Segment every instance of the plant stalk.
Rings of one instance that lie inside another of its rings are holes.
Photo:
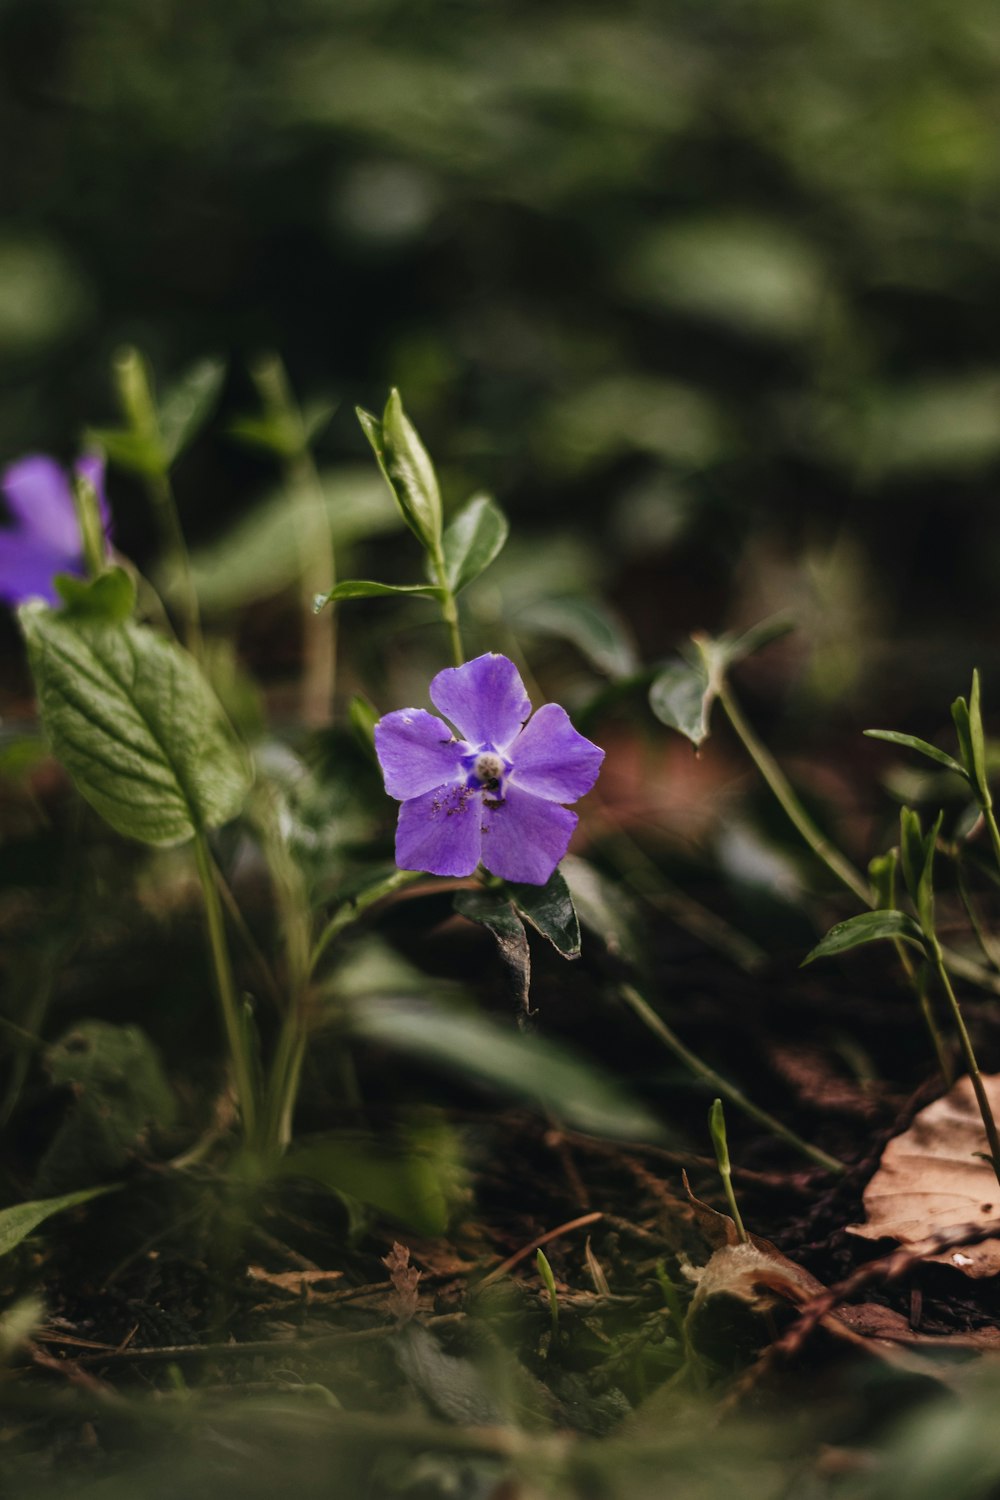
[[[995,1119],[986,1093],[975,1052],[960,1007],[949,978],[940,947],[935,937],[930,944],[935,968],[953,1016],[963,1054],[984,1126],[994,1171],[1000,1184],[1000,1140]]]
[[[200,830],[194,837],[195,858],[203,895],[207,931],[218,997],[228,1044],[234,1085],[246,1140],[254,1141],[256,1132],[256,1096],[246,1029],[241,1014],[226,941],[222,908],[215,879],[213,861],[204,835]]]
[[[465,658],[460,628],[456,598],[447,581],[447,570],[444,556],[440,541],[435,544],[432,554],[432,559],[437,581],[443,592],[441,604],[442,615],[448,631],[453,662],[456,667],[463,666]]]
[[[662,1018],[632,985],[624,983],[619,986],[619,994],[632,1011],[643,1023],[693,1074],[706,1082],[719,1094],[771,1133],[783,1140],[792,1148],[829,1172],[841,1174],[847,1170],[844,1164],[803,1139],[778,1119],[754,1104],[735,1086],[731,1084],[684,1045]]]
[[[341,905],[329,920],[315,943],[310,957],[309,970],[311,974],[331,941],[345,928],[360,918],[367,909],[383,898],[426,876],[422,872],[397,870],[380,882],[362,891]]]

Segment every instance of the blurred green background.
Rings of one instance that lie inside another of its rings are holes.
[[[369,462],[351,407],[379,407],[389,384],[398,384],[455,500],[484,485],[509,509],[519,541],[551,549],[553,589],[598,588],[625,614],[647,660],[662,655],[691,627],[718,628],[791,606],[804,628],[794,668],[811,706],[944,707],[976,660],[997,683],[995,582],[1000,564],[1000,325],[994,315],[1000,289],[1000,10],[989,0],[545,0],[28,0],[0,3],[0,459],[38,447],[69,453],[82,428],[111,415],[110,355],[126,339],[147,351],[164,383],[206,352],[231,361],[220,417],[185,458],[176,478],[181,512],[196,543],[217,537],[275,482],[273,471],[225,437],[226,421],[254,404],[245,362],[263,347],[280,349],[303,399],[332,394],[341,404],[319,442],[324,467]],[[120,544],[143,560],[152,545],[145,509],[122,478],[114,481]],[[388,577],[407,540],[379,539],[366,569]]]

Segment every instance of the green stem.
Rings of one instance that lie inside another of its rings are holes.
[[[1000,1137],[983,1082],[975,1052],[945,966],[941,949],[935,937],[931,940],[931,954],[934,965],[952,1013],[966,1065],[982,1119],[989,1147],[993,1168],[1000,1184]]]
[[[385,897],[424,877],[423,872],[398,870],[383,880],[367,888],[342,904],[329,920],[315,943],[310,957],[309,970],[312,973],[329,944],[342,930],[356,921],[373,905]]]
[[[619,994],[633,1012],[653,1034],[657,1036],[689,1071],[706,1082],[719,1094],[763,1127],[812,1161],[830,1172],[842,1174],[846,1169],[844,1164],[803,1139],[776,1118],[754,1104],[738,1089],[705,1063],[682,1042],[644,998],[633,986],[626,983],[619,985]]]
[[[288,1010],[280,1032],[269,1082],[262,1145],[265,1155],[280,1155],[291,1141],[294,1110],[307,1043],[308,1032],[303,1005],[296,1003]]]
[[[167,564],[175,579],[174,594],[183,640],[189,651],[199,660],[203,659],[203,640],[198,599],[190,564],[190,560],[171,482],[166,472],[149,476],[146,481],[147,493],[158,517]]]
[[[1000,869],[1000,830],[993,810],[992,801],[981,801],[982,814],[989,833],[995,857]]]
[[[441,603],[442,616],[448,630],[453,661],[456,667],[463,665],[465,658],[461,636],[456,599],[447,581],[447,569],[441,544],[437,543],[432,553],[432,559],[438,583],[444,593]]]
[[[197,832],[194,841],[195,857],[204,900],[207,932],[214,970],[217,992],[228,1044],[234,1084],[246,1140],[253,1141],[256,1130],[256,1100],[247,1034],[241,1014],[226,941],[222,909],[216,884],[213,863],[204,834]]]
[[[867,906],[872,906],[872,895],[868,882],[823,834],[805,810],[775,759],[750,727],[724,678],[718,685],[718,697],[735,731],[784,811],[804,840],[827,868]]]

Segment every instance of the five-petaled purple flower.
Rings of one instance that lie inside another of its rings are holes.
[[[375,726],[375,744],[389,795],[402,801],[396,837],[396,861],[399,868],[457,877],[470,875],[481,862],[493,874],[517,882],[545,885],[566,851],[578,817],[560,804],[574,801],[593,787],[605,752],[575,730],[562,706],[543,705],[527,723],[532,708],[515,665],[501,654],[486,654],[455,668],[440,671],[430,684],[430,700],[455,725],[456,734],[440,719],[419,708],[389,712]]]
[[[0,530],[0,600],[13,605],[38,597],[51,604],[59,602],[52,580],[57,573],[85,574],[83,543],[69,476],[56,461],[45,455],[30,455],[10,465],[0,476],[0,490],[17,525]],[[106,537],[111,522],[104,490],[104,459],[93,454],[82,457],[74,467],[74,475],[90,483],[95,489]]]

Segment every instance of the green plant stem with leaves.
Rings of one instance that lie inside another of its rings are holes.
[[[741,1243],[749,1243],[749,1238],[739,1208],[732,1182],[732,1173],[722,1098],[715,1098],[709,1112],[709,1128],[718,1168],[732,1217]]]

